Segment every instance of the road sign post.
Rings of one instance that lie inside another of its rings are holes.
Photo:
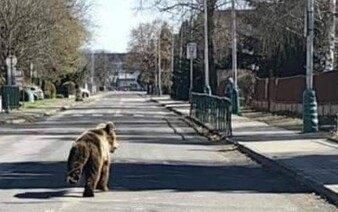
[[[14,75],[14,80],[13,78],[14,84],[15,85],[21,87],[25,86],[24,85],[24,74],[23,70],[15,70]]]
[[[187,58],[190,59],[190,83],[189,94],[189,98],[191,101],[191,96],[193,89],[193,62],[197,57],[197,44],[195,43],[188,43],[187,46]]]
[[[7,74],[7,85],[12,85],[13,83],[13,73],[15,70],[15,68],[17,64],[17,59],[14,55],[10,55],[6,58]]]

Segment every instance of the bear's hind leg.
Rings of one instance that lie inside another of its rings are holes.
[[[97,189],[103,191],[108,191],[109,189],[108,185],[109,179],[110,169],[110,165],[109,161],[105,161],[102,167],[101,172],[100,179],[97,185]]]
[[[85,185],[85,189],[83,195],[83,197],[94,197],[94,190],[96,187],[99,180],[99,176],[102,168],[102,165],[99,159],[98,158],[96,159],[91,159],[93,160],[89,163],[87,165],[85,168],[85,176],[86,180]]]

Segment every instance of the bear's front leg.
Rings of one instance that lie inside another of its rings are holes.
[[[101,170],[100,179],[97,185],[97,189],[103,191],[109,191],[109,187],[108,186],[110,170],[110,165],[109,161],[105,161],[103,165]]]

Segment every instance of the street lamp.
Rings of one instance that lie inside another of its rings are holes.
[[[204,16],[205,14],[204,23],[204,29],[205,45],[204,50],[205,48],[205,93],[211,95],[211,91],[209,83],[209,56],[208,33],[208,9],[207,0],[204,0]]]
[[[306,28],[307,43],[306,76],[306,89],[303,96],[303,132],[307,133],[314,132],[318,132],[318,116],[317,107],[316,94],[313,88],[313,55],[314,47],[313,49],[314,35],[314,0],[307,0],[307,5]]]
[[[234,81],[234,83],[231,97],[232,103],[232,110],[233,114],[240,114],[240,107],[239,94],[238,83],[237,64],[237,36],[236,29],[237,31],[236,20],[236,15],[235,4],[235,0],[232,0],[231,18],[232,20],[232,69]]]

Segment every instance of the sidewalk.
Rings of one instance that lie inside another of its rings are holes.
[[[270,126],[264,123],[251,120],[245,117],[233,116],[232,124],[234,136],[231,138],[231,142],[238,144],[240,150],[261,163],[275,168],[302,183],[312,188],[318,193],[334,203],[338,206],[338,144],[327,140],[324,133],[304,134],[298,131],[292,131]],[[183,116],[189,116],[189,104],[186,102],[169,100],[169,97],[156,97],[151,99]]]
[[[39,106],[35,107],[34,104],[29,103],[29,105],[33,107],[27,107],[27,105],[23,108],[11,110],[10,113],[0,113],[0,125],[3,124],[19,124],[36,122],[41,120],[45,118],[46,117],[51,116],[59,112],[75,106],[78,105],[85,103],[87,104],[92,102],[96,100],[102,96],[106,94],[104,93],[100,93],[90,97],[84,101],[82,102],[75,102],[74,98],[68,99],[60,99],[60,101],[56,101],[55,104],[51,105],[43,106]],[[42,102],[37,102],[37,104],[41,103]]]

